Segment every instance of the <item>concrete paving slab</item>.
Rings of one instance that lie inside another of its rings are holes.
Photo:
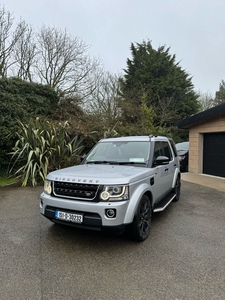
[[[181,178],[182,180],[190,182],[201,185],[211,188],[219,190],[225,192],[225,178],[219,177],[203,174],[197,174],[186,172],[188,173],[183,173],[181,174]]]

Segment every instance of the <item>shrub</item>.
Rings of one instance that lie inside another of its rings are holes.
[[[39,182],[44,180],[48,172],[65,167],[77,164],[79,156],[83,148],[81,139],[76,135],[71,139],[67,131],[69,125],[67,121],[63,124],[59,123],[56,127],[48,121],[37,118],[33,121],[32,118],[28,124],[19,123],[20,132],[17,132],[18,139],[13,149],[11,160],[12,165],[11,170],[15,175],[20,177],[22,181],[22,186],[26,186],[29,181],[34,186]]]
[[[28,122],[30,117],[44,116],[45,117],[51,115],[57,108],[59,100],[57,93],[49,86],[25,81],[18,78],[0,78],[0,149],[0,168],[6,170],[7,170],[9,163],[9,159],[6,153],[10,152],[17,139],[16,133],[18,130],[18,119],[22,122]]]

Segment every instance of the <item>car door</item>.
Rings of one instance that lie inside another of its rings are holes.
[[[175,163],[174,156],[171,147],[170,143],[166,141],[163,141],[162,144],[163,155],[169,158],[169,163],[166,165],[164,165],[165,169],[165,173],[166,173],[165,177],[165,182],[166,192],[168,193],[172,189],[172,185],[173,181],[175,168],[177,167]]]
[[[156,197],[156,201],[161,199],[167,194],[170,192],[172,185],[174,170],[174,165],[172,151],[171,151],[169,143],[165,141],[156,141],[154,147],[153,164],[154,169],[155,167],[155,179],[156,185],[157,185],[155,189]],[[169,163],[167,164],[155,166],[154,161],[158,156],[167,156],[169,159]]]

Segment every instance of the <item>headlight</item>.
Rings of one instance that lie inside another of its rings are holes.
[[[46,180],[44,182],[44,191],[45,193],[50,195],[52,191],[51,182],[52,181]]]
[[[102,193],[100,195],[101,200],[105,201],[109,200],[112,201],[127,200],[129,199],[129,195],[128,186],[104,186],[103,189]]]
[[[179,159],[180,161],[185,159],[185,155],[181,156],[179,156]]]

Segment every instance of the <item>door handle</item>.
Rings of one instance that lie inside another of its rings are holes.
[[[165,168],[166,173],[169,169],[167,168]]]

